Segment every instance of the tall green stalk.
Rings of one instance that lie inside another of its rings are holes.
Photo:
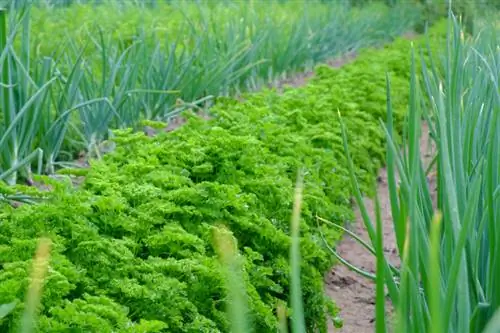
[[[290,275],[291,287],[292,323],[292,333],[302,333],[306,331],[304,317],[304,313],[302,297],[302,292],[300,274],[301,259],[300,252],[300,220],[302,203],[303,179],[302,169],[300,170],[297,179],[294,200],[293,212],[291,222],[291,234],[292,242],[290,250],[290,261],[291,271]]]
[[[397,310],[397,331],[414,332],[478,332],[499,330],[497,312],[500,306],[500,295],[496,280],[500,273],[500,235],[497,224],[500,217],[500,144],[500,95],[499,84],[500,52],[490,46],[500,43],[495,28],[486,24],[484,32],[467,39],[455,17],[450,15],[448,36],[441,63],[437,61],[437,54],[430,54],[433,61],[421,63],[422,72],[417,74],[415,58],[412,62],[409,105],[402,152],[399,149],[393,124],[389,79],[387,85],[388,93],[386,134],[388,146],[387,158],[390,196],[396,238],[401,258],[401,267],[396,272],[381,264],[386,260],[380,248],[382,242],[373,235],[373,226],[359,191],[355,191],[373,247],[377,248],[377,295],[380,296],[380,280],[384,277],[386,286],[391,287],[397,281],[395,292],[389,294]],[[432,134],[432,140],[437,149],[434,167],[426,166],[420,155],[420,142],[423,126],[422,119],[426,120]],[[377,297],[377,333],[387,332],[383,324],[384,303]],[[427,177],[437,177],[437,201],[433,200]],[[351,179],[354,189],[358,187],[351,164]],[[347,138],[344,132],[345,151],[350,162]],[[377,230],[381,228],[377,213]],[[396,178],[401,179],[397,188]]]
[[[353,8],[343,3],[326,4],[316,1],[253,3],[233,1],[214,3],[175,1],[146,7],[143,2],[101,2],[98,7],[82,4],[77,12],[81,19],[68,19],[72,7],[59,8],[53,5],[30,5],[24,0],[14,2],[8,20],[4,17],[2,23],[1,91],[0,144],[0,178],[11,185],[23,178],[30,178],[33,171],[52,174],[60,167],[74,161],[82,150],[87,157],[101,156],[101,143],[109,138],[110,130],[130,127],[140,131],[143,120],[167,121],[184,109],[207,110],[213,97],[239,94],[244,91],[281,83],[295,72],[311,69],[314,64],[363,47],[381,44],[406,30],[419,16],[414,6],[402,4],[389,8],[381,4],[371,4],[366,7]],[[394,23],[394,16],[400,16],[399,24]],[[169,13],[169,20],[158,14]]]

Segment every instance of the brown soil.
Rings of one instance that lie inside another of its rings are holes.
[[[328,332],[360,333],[374,332],[375,322],[375,284],[370,280],[350,270],[344,265],[339,262],[326,277],[326,292],[335,302],[340,309],[340,315],[345,323],[342,329],[336,329],[331,324]],[[377,190],[379,197],[383,224],[384,242],[384,250],[390,263],[397,267],[399,266],[399,257],[393,227],[387,181],[388,177],[386,168],[382,168],[379,173]],[[376,264],[375,257],[360,245],[352,238],[346,234],[341,242],[335,247],[340,256],[352,264],[368,272],[375,273]],[[425,165],[429,163],[434,153],[435,148],[430,140],[428,128],[424,124],[420,146],[421,152]],[[356,220],[348,226],[350,230],[370,244],[369,237],[359,210],[356,207]],[[364,202],[371,218],[374,222],[375,203],[369,198],[365,198]],[[434,175],[429,176],[430,190],[435,201],[435,188],[436,180]],[[390,302],[388,301],[388,307],[391,312]]]

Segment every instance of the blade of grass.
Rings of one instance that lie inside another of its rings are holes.
[[[377,333],[382,333],[387,332],[386,326],[385,299],[385,281],[386,277],[385,268],[384,247],[383,242],[383,225],[378,194],[376,194],[375,206],[376,214],[376,253],[376,323],[375,328]]]
[[[300,224],[303,188],[303,171],[299,170],[297,178],[295,190],[293,210],[291,222],[291,238],[290,261],[291,273],[290,277],[291,285],[292,322],[292,332],[298,333],[302,333],[306,332],[305,322],[303,315],[302,291],[300,273],[301,258],[300,251]]]
[[[228,300],[226,304],[226,308],[228,313],[231,324],[231,332],[240,333],[246,333],[251,332],[247,314],[247,307],[245,287],[241,274],[242,270],[241,263],[241,258],[238,254],[236,242],[230,231],[223,227],[214,230],[214,239],[217,252],[220,260],[225,272],[228,292]]]
[[[33,270],[31,276],[31,280],[26,299],[26,304],[21,323],[21,327],[20,331],[23,333],[29,333],[33,331],[37,312],[37,308],[39,305],[42,292],[43,284],[48,268],[50,258],[51,242],[49,238],[41,238],[37,250],[33,264]]]
[[[429,265],[428,286],[430,294],[429,304],[429,308],[431,316],[430,321],[431,325],[428,329],[430,333],[439,333],[443,332],[443,317],[440,312],[442,308],[442,301],[441,286],[438,288],[435,287],[436,284],[442,285],[441,271],[440,266],[441,262],[440,257],[440,251],[441,243],[440,245],[441,233],[441,220],[442,222],[441,214],[438,212],[433,219],[430,232],[431,242],[429,261]]]

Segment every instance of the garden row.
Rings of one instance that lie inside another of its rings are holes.
[[[77,190],[71,184],[44,177],[39,178],[51,191],[41,193],[49,199],[35,205],[23,205],[17,209],[4,204],[0,218],[0,304],[20,300],[15,311],[0,322],[0,331],[13,332],[22,311],[33,256],[39,237],[47,235],[53,242],[49,271],[46,277],[37,326],[40,332],[66,332],[69,327],[90,332],[228,332],[229,324],[225,311],[226,295],[223,270],[213,244],[213,233],[227,226],[231,231],[244,261],[243,279],[248,297],[249,315],[257,332],[275,332],[278,326],[276,307],[280,304],[290,305],[290,266],[288,258],[291,240],[289,227],[295,180],[299,169],[306,170],[301,226],[302,278],[305,315],[308,331],[326,331],[326,316],[336,314],[335,305],[324,295],[323,278],[334,262],[322,239],[331,244],[341,235],[330,228],[316,225],[316,214],[340,223],[352,219],[351,189],[338,118],[340,112],[348,130],[351,151],[363,191],[369,192],[377,170],[384,161],[384,135],[378,120],[386,118],[386,70],[391,78],[396,128],[401,129],[408,102],[411,41],[401,38],[383,48],[362,51],[355,61],[339,69],[319,66],[315,76],[306,86],[278,93],[270,90],[243,95],[244,102],[220,97],[211,111],[213,118],[208,121],[187,113],[188,123],[172,132],[160,131],[154,138],[127,129],[115,131],[116,150],[99,161],[93,161],[90,169],[73,171],[86,178]],[[436,25],[430,35],[431,48],[441,45],[444,35],[443,25]],[[2,191],[31,191],[26,186],[4,187]],[[422,47],[427,40],[420,38],[412,43]]]
[[[383,221],[375,206],[374,219],[369,216],[361,193],[354,191],[369,238],[369,244],[362,244],[375,255],[376,276],[358,267],[358,272],[376,281],[376,312],[375,329],[376,333],[397,332],[460,332],[491,333],[500,331],[500,296],[497,278],[500,273],[500,234],[497,229],[500,218],[500,105],[499,83],[500,63],[498,12],[492,11],[473,21],[474,31],[472,35],[464,33],[464,27],[453,18],[449,20],[447,37],[441,46],[443,51],[420,69],[412,66],[407,121],[403,126],[404,140],[393,129],[390,102],[387,111],[386,135],[388,151],[386,164],[388,193],[379,193],[391,201],[381,209],[390,209],[392,221]],[[395,311],[394,321],[388,319],[386,307],[388,296]],[[385,234],[384,227],[390,227],[394,232],[395,238],[376,237]],[[385,252],[386,247],[396,247],[397,261]],[[422,151],[426,142],[435,148],[430,151]],[[356,187],[355,177],[351,177],[353,186]],[[398,140],[403,142],[403,147],[397,145]],[[392,266],[396,261],[401,264]]]
[[[172,1],[153,8],[116,2],[99,5],[74,5],[57,9],[43,5],[13,9],[0,19],[0,65],[2,76],[0,93],[0,179],[12,184],[29,179],[32,173],[51,173],[84,154],[89,158],[100,156],[101,142],[109,137],[109,130],[132,127],[138,129],[142,120],[167,120],[170,116],[194,105],[204,108],[213,96],[230,95],[257,88],[308,68],[317,63],[359,48],[381,44],[411,29],[419,16],[419,8],[408,3],[389,8],[380,3],[353,9],[343,2],[323,3],[319,1],[260,2],[244,1],[207,2]]]

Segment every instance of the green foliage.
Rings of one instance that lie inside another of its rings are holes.
[[[449,16],[450,9],[463,25],[465,33],[470,34],[477,32],[476,21],[487,16],[493,12],[499,11],[499,2],[494,0],[479,0],[475,1],[463,0],[455,0],[451,1],[445,0],[416,0],[415,2],[421,5],[422,9],[422,19],[418,25],[417,23],[416,30],[419,32],[423,32],[426,24],[431,25],[440,20]]]
[[[500,215],[500,169],[498,165],[500,158],[500,96],[498,92],[500,49],[493,47],[499,44],[497,21],[477,21],[478,26],[483,25],[482,31],[472,36],[467,36],[455,17],[450,16],[446,41],[442,43],[441,52],[433,54],[433,62],[417,70],[413,60],[408,121],[405,125],[405,139],[402,149],[396,143],[391,115],[393,111],[389,103],[387,110],[389,120],[386,124],[388,145],[387,163],[390,206],[400,263],[400,267],[390,267],[382,246],[382,237],[370,236],[371,244],[366,246],[377,256],[377,332],[500,332],[500,295],[495,280],[500,272],[498,223]],[[396,311],[395,322],[389,322],[391,328],[387,330],[383,323],[387,318],[384,307],[386,301],[384,284]],[[423,157],[420,148],[423,131],[429,131],[430,145],[435,147],[429,159]],[[368,214],[363,214],[366,229],[373,234],[374,223]],[[358,192],[356,198],[362,212],[367,212],[362,197]],[[377,227],[381,230],[382,219],[377,215]],[[351,172],[352,184],[356,188],[356,178]],[[388,95],[395,94],[388,83]],[[344,139],[346,152],[350,149]]]
[[[143,119],[165,121],[172,115],[192,106],[204,107],[211,96],[225,96],[256,89],[287,77],[295,72],[310,69],[314,64],[362,47],[378,45],[391,39],[409,29],[420,13],[412,6],[403,5],[392,8],[379,4],[354,9],[343,3],[323,4],[318,1],[243,1],[208,2],[174,1],[152,7],[136,5],[132,2],[104,2],[100,5],[77,4],[67,7],[55,7],[38,2],[36,6],[23,7],[24,0],[20,0],[12,7],[8,19],[1,11],[0,58],[1,78],[0,93],[0,178],[10,184],[30,179],[32,172],[50,174],[78,158],[80,151],[91,157],[100,157],[100,144],[109,137],[109,129],[138,128]]]
[[[12,331],[22,310],[31,259],[38,237],[44,235],[53,241],[49,273],[45,283],[37,329],[42,332],[72,329],[94,332],[228,332],[230,326],[225,311],[227,292],[224,281],[225,276],[212,241],[214,232],[228,226],[235,237],[244,268],[242,276],[248,298],[248,307],[256,332],[276,332],[279,324],[275,314],[277,305],[283,303],[290,305],[290,277],[289,250],[291,243],[289,222],[297,169],[305,170],[302,215],[300,226],[301,278],[307,331],[326,331],[326,315],[335,315],[334,306],[324,293],[323,278],[334,262],[324,245],[316,224],[315,215],[327,216],[339,223],[353,219],[350,205],[351,189],[337,113],[341,113],[352,136],[351,150],[363,191],[367,191],[384,159],[384,137],[377,120],[385,117],[385,70],[392,75],[396,126],[401,128],[408,99],[407,71],[409,64],[410,41],[401,39],[392,45],[363,52],[356,61],[340,69],[321,67],[308,85],[297,89],[285,89],[283,95],[271,90],[244,96],[245,102],[220,97],[212,110],[214,119],[206,121],[186,112],[188,123],[172,132],[164,132],[153,138],[127,130],[115,131],[116,150],[91,166],[80,189],[73,189],[68,182],[55,184],[49,200],[38,205],[24,205],[16,209],[5,206],[0,216],[0,305],[20,300],[13,313],[0,322],[0,331]],[[335,242],[340,236],[335,230],[320,227],[328,242]]]

